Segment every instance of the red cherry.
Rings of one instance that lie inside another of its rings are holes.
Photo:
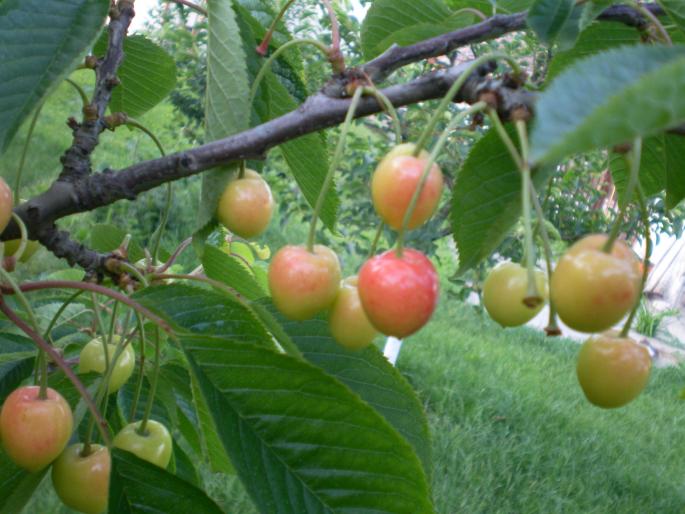
[[[318,313],[329,308],[335,300],[340,286],[341,272],[337,255],[324,245],[315,245],[313,252],[308,251],[306,247],[289,245],[280,249],[274,256],[270,264],[268,272],[268,282],[272,298],[279,311],[289,318],[296,320],[305,320],[311,318]]]
[[[369,259],[362,267],[359,274],[358,289],[363,308],[372,324],[383,334],[403,338],[416,332],[427,323],[433,313],[437,303],[439,290],[439,279],[434,267],[430,260],[418,250],[404,248],[400,257],[394,249]]]

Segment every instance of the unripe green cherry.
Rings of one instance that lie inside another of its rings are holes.
[[[528,293],[528,274],[527,269],[519,264],[511,262],[504,262],[497,265],[488,275],[483,284],[483,304],[492,319],[504,327],[513,327],[525,324],[537,315],[544,306],[544,301],[532,308],[523,303]],[[545,300],[548,296],[546,275],[537,268],[534,273],[537,290]]]
[[[107,509],[111,463],[110,451],[105,447],[92,443],[90,453],[86,456],[82,455],[83,444],[74,444],[66,449],[53,464],[51,476],[54,490],[65,505],[73,509],[86,514],[101,514]]]
[[[113,360],[120,337],[115,335],[112,339],[113,343],[107,344],[107,349],[110,365],[115,365],[110,375],[108,391],[110,394],[119,390],[129,379],[133,373],[135,366],[135,354],[132,345],[129,343],[121,353],[115,363]],[[79,373],[97,372],[104,375],[106,368],[106,358],[102,338],[95,338],[85,345],[80,354],[79,361]]]
[[[219,201],[216,214],[218,220],[231,232],[243,238],[250,238],[258,236],[268,227],[274,207],[274,203],[270,187],[260,174],[253,170],[246,169],[243,178],[235,178],[228,183]]]
[[[136,422],[129,424],[120,431],[115,437],[113,441],[113,445],[118,448],[131,452],[140,458],[162,468],[166,468],[171,458],[173,447],[171,435],[164,425],[154,420],[148,420],[145,434],[139,433],[139,429],[142,422]]]

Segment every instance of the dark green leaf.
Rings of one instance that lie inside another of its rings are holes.
[[[581,30],[584,30],[589,27],[592,23],[600,14],[614,3],[614,0],[591,0],[582,5],[583,11],[581,16],[580,25]]]
[[[183,337],[181,343],[206,398],[220,436],[244,484],[262,512],[274,512],[299,514],[319,512],[377,512],[419,514],[432,512],[427,483],[421,464],[410,445],[374,410],[338,381],[317,368],[294,358],[262,348],[209,337]]]
[[[206,126],[207,141],[211,141],[226,137],[249,128],[251,108],[248,101],[249,93],[249,79],[246,66],[246,56],[231,0],[210,0],[207,4],[208,9],[209,27],[207,57]],[[198,228],[202,229],[213,220],[218,201],[235,166],[227,166],[204,173],[202,180],[202,198],[198,215]]]
[[[245,266],[234,257],[230,256],[214,246],[206,245],[202,257],[202,265],[208,277],[225,284],[229,286],[249,300],[253,300],[265,296],[266,294],[257,283],[253,275],[247,270]]]
[[[18,335],[3,332],[0,336],[0,405],[2,405],[6,397],[26,378],[31,375],[33,369],[36,351],[35,347],[32,340]]]
[[[31,113],[55,85],[69,73],[83,53],[95,39],[101,29],[109,7],[109,0],[3,0],[0,5],[0,93],[0,154],[2,154],[25,118]]]
[[[471,268],[492,253],[517,221],[521,213],[521,183],[520,174],[507,149],[494,129],[474,145],[462,168],[457,175],[453,190],[451,221],[453,236],[457,244],[459,255],[459,273],[463,272]],[[539,185],[549,175],[545,169],[534,174],[534,182]],[[510,125],[507,132],[515,140],[515,132]]]
[[[671,47],[637,45],[610,50],[577,62],[562,73],[541,96],[536,105],[536,117],[531,139],[532,158],[539,163],[554,163],[568,155],[604,148],[631,141],[636,137],[651,136],[685,121],[685,95],[681,94],[685,86],[685,46],[678,45]]]
[[[278,314],[273,305],[268,305],[269,310],[274,314],[308,361],[319,367],[345,384],[382,415],[414,448],[422,463],[427,476],[431,477],[432,469],[431,444],[427,421],[421,404],[411,387],[375,346],[371,346],[361,351],[350,351],[337,344],[331,336],[326,319],[315,319],[303,322],[293,322]]]
[[[666,147],[663,135],[647,138],[643,143],[639,180],[644,192],[648,197],[664,190],[666,186]],[[618,195],[619,202],[623,204],[630,174],[630,170],[624,155],[613,153],[610,160],[611,173]]]
[[[685,3],[681,0],[656,0],[663,8],[671,19],[683,33],[685,31]]]
[[[105,253],[113,251],[119,247],[125,239],[127,232],[119,227],[107,224],[98,224],[93,226],[90,237],[90,244],[91,248],[97,251]],[[128,247],[129,258],[133,263],[145,257],[142,247],[135,240],[131,240]]]
[[[188,456],[184,450],[174,441],[173,444],[173,460],[175,468],[175,475],[179,478],[197,487],[200,485],[200,478],[196,468],[190,456]]]
[[[191,484],[156,466],[140,459],[128,452],[115,449],[112,452],[112,463],[110,483],[109,506],[109,513],[126,514],[142,513],[175,514],[221,514],[221,510],[205,493]]]
[[[125,57],[116,75],[122,82],[113,90],[110,105],[111,112],[124,112],[131,117],[139,117],[163,100],[172,90],[176,81],[176,65],[172,57],[162,48],[142,35],[133,35],[125,38],[123,48]],[[107,46],[107,33],[103,33],[96,44],[93,51],[95,55],[104,56]]]
[[[664,138],[665,147],[666,163],[667,191],[666,203],[668,208],[673,208],[679,204],[685,197],[685,166],[682,165],[685,163],[685,137],[670,134],[666,134]]]
[[[574,11],[575,0],[536,0],[528,11],[527,22],[541,41],[549,45],[554,43]]]
[[[4,452],[0,444],[0,512],[9,514],[20,513],[33,495],[46,473],[47,469],[36,473],[30,473],[20,468],[14,464]]]

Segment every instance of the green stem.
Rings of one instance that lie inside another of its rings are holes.
[[[340,161],[345,148],[346,138],[363,91],[363,88],[357,88],[354,93],[347,112],[345,120],[340,133],[333,157],[316,202],[313,214],[307,241],[307,249],[313,253],[316,231],[316,226],[328,192],[333,182],[334,175]]]
[[[402,144],[402,130],[399,116],[394,106],[387,96],[381,91],[375,87],[367,86],[363,88],[364,94],[372,94],[384,108],[385,110],[391,118],[395,134],[395,140],[397,145]]]
[[[144,325],[142,318],[137,312],[136,314],[137,323],[140,336],[140,348],[139,352],[140,356],[139,363],[140,368],[135,390],[134,398],[133,399],[129,416],[129,421],[133,423],[142,390],[144,376],[145,356],[145,351],[146,337]]]
[[[20,185],[28,150],[34,131],[38,119],[45,102],[42,102],[37,108],[31,120],[23,147],[15,180],[14,191],[14,203],[17,204],[20,202]]]
[[[287,42],[276,49],[262,65],[251,87],[249,96],[248,105],[252,105],[256,96],[258,87],[265,75],[270,69],[273,62],[277,58],[286,50],[294,46],[307,44],[319,49],[327,58],[329,54],[329,48],[324,44],[317,40],[311,39],[296,39]]]
[[[81,86],[70,78],[66,78],[65,81],[73,87],[78,93],[80,97],[83,107],[88,106],[90,102],[87,95]]]
[[[167,225],[173,197],[173,187],[171,183],[166,184],[166,197],[159,225],[154,232],[151,239],[153,241],[152,245],[152,252],[153,262],[157,261],[159,249],[163,233]],[[160,141],[152,131],[136,120],[132,118],[127,118],[126,125],[136,128],[140,130],[150,137],[160,152],[161,156],[166,156],[165,151]]]
[[[663,41],[663,42],[669,46],[673,46],[673,42],[668,32],[664,26],[660,21],[650,10],[645,7],[639,2],[633,1],[629,1],[628,4],[632,7],[637,10],[651,22],[657,30]]]
[[[514,143],[507,132],[496,110],[492,109],[488,109],[487,113],[491,120],[495,129],[500,137],[500,138],[505,145],[516,165],[519,170],[523,169],[525,165],[523,157],[519,153]]]
[[[439,104],[429,122],[420,136],[416,144],[414,152],[414,156],[419,156],[421,151],[426,145],[428,141],[442,117],[442,115],[471,74],[479,67],[487,62],[500,59],[507,61],[514,70],[515,75],[519,75],[521,71],[519,65],[513,58],[506,54],[500,53],[489,53],[474,60],[458,78],[452,85]]]
[[[138,434],[142,436],[148,436],[147,426],[152,410],[156,393],[160,368],[160,332],[158,327],[155,327],[154,359],[154,367],[144,416],[137,430]]]
[[[269,44],[274,32],[278,22],[282,19],[289,7],[293,4],[295,0],[288,0],[283,6],[272,23],[259,46],[257,48],[257,52],[261,55],[265,55]]]
[[[529,162],[529,150],[526,122],[520,120],[516,122],[516,127],[520,142],[521,150],[521,160],[522,168],[520,168],[522,180],[521,200],[523,213],[526,255],[527,255],[526,264],[528,284],[526,298],[523,299],[524,304],[532,308],[541,303],[542,299],[537,287],[535,276],[536,252],[533,235],[531,209],[532,191],[532,187],[531,172]],[[499,117],[495,112],[496,119],[499,121]],[[544,223],[544,216],[539,222]]]
[[[70,296],[60,307],[51,320],[47,328],[44,333],[44,339],[51,341],[51,332],[59,318],[70,304],[78,298],[84,291],[77,291]]]
[[[640,293],[633,308],[620,333],[620,337],[627,337],[639,307],[642,297],[648,274],[649,258],[652,251],[652,244],[649,218],[644,194],[641,185],[637,185],[637,195],[642,222],[645,230],[645,252],[643,260],[643,270],[640,287]]]
[[[20,231],[20,242],[19,246],[17,250],[13,256],[17,261],[20,259],[24,252],[27,244],[28,238],[27,230],[25,225],[23,221],[17,214],[13,212],[12,217],[19,227]]]
[[[450,15],[450,18],[454,18],[463,13],[473,14],[477,17],[482,21],[486,21],[487,17],[484,13],[477,9],[473,8],[466,7],[458,10],[454,12]]]
[[[369,258],[376,254],[377,247],[379,242],[382,235],[385,224],[381,221],[379,224],[375,235],[369,252]]]
[[[238,177],[238,179],[243,179],[245,175],[246,171],[246,165],[245,160],[241,160],[240,163]]]
[[[481,111],[487,107],[486,102],[478,102],[454,116],[443,131],[431,152],[425,164],[423,171],[416,188],[413,193],[403,219],[401,227],[398,234],[397,243],[397,254],[401,257],[403,249],[405,233],[428,177],[431,169],[448,138],[457,125],[465,118],[470,115]]]
[[[634,191],[639,182],[639,174],[641,162],[642,148],[642,138],[637,137],[634,141],[632,150],[630,153],[630,157],[626,157],[629,161],[630,172],[629,179],[623,202],[619,209],[619,212],[615,220],[608,238],[603,248],[603,252],[610,253],[614,243],[618,237],[622,225],[626,210],[632,199]]]

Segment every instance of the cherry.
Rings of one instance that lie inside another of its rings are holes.
[[[216,214],[219,221],[231,232],[243,238],[251,238],[257,236],[265,231],[270,221],[274,206],[272,194],[268,183],[254,170],[246,169],[243,178],[235,178],[229,182],[220,198]]]
[[[647,384],[651,367],[651,358],[647,349],[630,338],[617,336],[611,332],[591,337],[583,344],[578,357],[577,368],[577,377],[585,396],[592,404],[604,408],[615,408],[625,405],[637,397]]]
[[[387,225],[396,230],[401,228],[404,217],[424,170],[429,155],[424,151],[416,158],[412,154],[416,145],[408,143],[394,147],[379,163],[373,175],[371,184],[373,204],[380,217]],[[434,213],[438,205],[443,189],[443,176],[437,164],[433,164],[427,178],[409,222],[407,228],[413,229],[425,223]]]
[[[88,514],[100,514],[106,510],[108,501],[109,481],[111,466],[111,457],[108,448],[93,443],[87,456],[82,456],[83,444],[75,444],[68,447],[53,464],[52,473],[52,481],[54,490],[65,505],[75,510]]]
[[[358,289],[358,276],[352,276],[344,279],[337,297],[329,314],[329,327],[332,335],[337,342],[348,349],[356,350],[364,348],[371,344],[373,340],[378,333],[369,320],[361,304]]]
[[[171,458],[173,448],[171,435],[168,430],[163,424],[153,420],[148,420],[145,434],[140,434],[139,429],[142,422],[136,422],[129,424],[120,431],[115,437],[113,441],[113,445],[118,448],[128,451],[134,454],[138,457],[162,468],[166,468]]]
[[[0,177],[0,234],[7,226],[12,216],[13,202],[13,194],[5,180]]]
[[[279,311],[289,318],[296,320],[305,320],[329,308],[334,302],[340,286],[341,274],[339,262],[336,254],[326,246],[320,245],[315,245],[312,253],[306,247],[289,245],[280,249],[274,256],[269,266],[268,273],[268,282],[272,298]]]
[[[67,444],[73,430],[73,418],[71,408],[64,398],[55,390],[47,388],[47,399],[39,399],[39,386],[27,386],[18,388],[7,397],[0,412],[0,433],[4,448],[11,459],[18,465],[32,472],[38,471],[46,467],[60,454]]]
[[[366,260],[359,273],[358,289],[363,308],[374,327],[384,334],[402,338],[414,333],[428,322],[437,304],[439,289],[439,279],[434,267],[430,260],[419,251],[406,247],[400,256],[394,249]]]
[[[623,318],[635,304],[640,294],[641,274],[640,262],[635,254],[622,241],[615,241],[610,254],[601,250],[607,240],[607,235],[591,235],[575,243],[560,260],[552,276],[551,287],[551,295],[560,318],[571,328],[583,332],[597,332],[608,329]]]
[[[96,373],[104,374],[106,370],[106,361],[103,342],[101,338],[95,338],[85,345],[80,354],[79,361],[79,373],[98,372]],[[135,367],[135,354],[132,345],[128,344],[118,357],[110,376],[108,390],[110,394],[119,390],[130,379]],[[112,339],[112,343],[107,343],[107,349],[109,361],[111,366],[120,337],[115,335]]]
[[[488,275],[483,284],[483,303],[488,313],[492,319],[504,327],[513,327],[525,324],[537,315],[544,306],[544,301],[532,309],[522,302],[527,295],[528,279],[527,269],[519,264],[511,262],[504,262],[497,265]],[[547,282],[545,274],[541,270],[535,269],[535,280],[538,292],[545,298],[547,297]]]

